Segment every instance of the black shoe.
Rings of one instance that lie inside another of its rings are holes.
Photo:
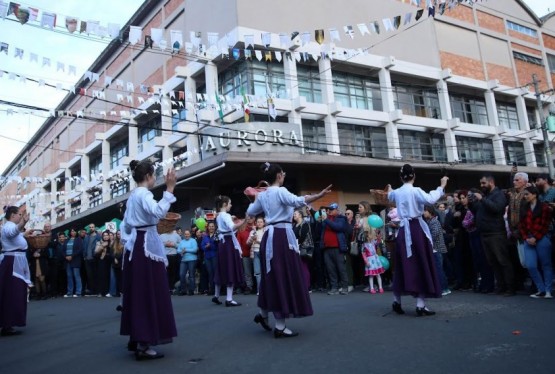
[[[392,310],[398,314],[400,315],[405,314],[404,310],[402,309],[401,304],[395,301],[392,305]]]
[[[425,316],[431,316],[436,314],[436,312],[430,310],[425,307],[422,308],[416,307],[416,313],[418,317]]]
[[[137,361],[159,359],[164,357],[164,354],[157,352],[154,354],[149,354],[144,350],[136,350],[135,353],[135,357]]]
[[[121,312],[123,309],[124,308],[120,305],[119,304],[116,308],[116,311]]]
[[[223,303],[217,298],[219,297],[213,297],[212,300],[212,302],[218,305],[220,305]]]
[[[129,351],[136,352],[137,350],[137,342],[133,341],[129,341],[127,344],[127,350]]]
[[[257,314],[254,318],[254,322],[261,325],[266,331],[270,331],[272,330],[270,326],[268,324],[268,318],[263,318],[261,314]]]
[[[225,303],[226,307],[230,307],[241,306],[242,304],[237,302],[233,300],[231,301],[227,301],[227,299]]]
[[[287,333],[285,332],[285,328],[282,330],[280,330],[276,328],[274,328],[274,338],[286,338],[295,337],[299,335],[297,332],[293,332]]]
[[[19,335],[23,332],[14,329],[12,328],[3,328],[1,331],[0,336],[14,336]]]

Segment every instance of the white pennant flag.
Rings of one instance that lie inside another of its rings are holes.
[[[141,27],[135,26],[130,26],[129,36],[129,40],[130,44],[134,45],[141,39],[142,35],[142,31]]]
[[[252,46],[254,49],[254,35],[250,34],[252,35],[244,35],[245,44],[247,48],[250,46]]]
[[[337,29],[333,28],[331,29],[329,29],[329,31],[330,37],[332,42],[336,40],[339,41],[341,41],[339,33]]]
[[[364,23],[360,23],[357,25],[363,37],[366,34],[370,34],[370,32],[367,25]]]

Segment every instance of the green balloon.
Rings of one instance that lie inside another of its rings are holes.
[[[199,230],[204,231],[207,223],[205,219],[201,217],[202,218],[198,218],[195,220],[195,224]]]

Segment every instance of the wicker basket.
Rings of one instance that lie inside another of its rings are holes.
[[[33,230],[36,232],[40,232],[40,234],[36,235],[27,236],[25,237],[30,246],[34,249],[42,249],[47,248],[51,240],[51,235],[46,233],[45,234],[43,230]]]
[[[165,218],[161,219],[157,225],[157,230],[159,234],[170,233],[176,228],[177,222],[181,219],[181,215],[176,213],[170,212],[168,212]]]
[[[380,205],[389,206],[393,204],[388,200],[387,196],[387,192],[383,190],[374,189],[370,189],[370,193],[373,198],[376,205]]]

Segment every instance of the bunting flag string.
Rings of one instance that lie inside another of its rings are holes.
[[[62,23],[69,34],[77,32],[104,38],[117,38],[128,32],[129,43],[133,46],[143,40],[145,47],[151,49],[155,47],[163,51],[169,48],[169,53],[174,54],[184,49],[185,54],[208,55],[217,55],[235,47],[238,41],[237,36],[230,33],[221,38],[218,32],[190,31],[189,41],[184,42],[182,30],[168,30],[170,41],[169,45],[164,36],[164,29],[152,27],[148,30],[138,26],[129,26],[128,30],[121,31],[119,24],[101,25],[99,21],[93,20],[80,20],[75,17],[62,15],[30,7],[25,7],[18,3],[12,2],[7,3],[0,0],[0,19],[11,18],[17,19],[21,24],[36,23],[46,29],[62,28]],[[414,21],[412,12],[408,12],[403,15],[398,15],[372,21],[368,23],[355,23],[338,28],[331,28],[327,30],[330,43],[341,42],[341,36],[338,30],[342,29],[346,38],[353,39],[359,35],[355,31],[354,24],[362,37],[380,34],[380,23],[382,23],[385,32],[392,32],[400,29],[402,19],[404,27]],[[415,5],[418,9],[414,15],[414,19],[417,23],[422,17],[424,9],[428,9],[428,17],[435,17],[437,8],[440,15],[452,10],[461,3],[473,5],[479,0],[426,0],[425,5],[423,0],[410,0],[410,4]],[[300,33],[296,31],[276,35],[279,39],[279,47],[284,48],[289,48],[292,40],[299,36],[302,48],[312,42],[312,34],[316,43],[320,45],[324,44],[326,37],[326,30],[319,28],[312,32],[304,31]],[[273,33],[264,32],[259,35],[249,34],[241,36],[246,48],[253,50],[257,44],[268,48],[272,45]],[[5,43],[0,43],[0,52],[9,53],[9,45]],[[25,50],[20,48],[15,50],[18,58],[25,58]],[[50,58],[44,57],[42,61],[42,67],[51,66]],[[36,54],[28,54],[31,61],[40,63]],[[74,65],[68,65],[68,74],[76,74]],[[57,71],[61,66],[57,64]],[[65,22],[60,21],[64,18]]]

